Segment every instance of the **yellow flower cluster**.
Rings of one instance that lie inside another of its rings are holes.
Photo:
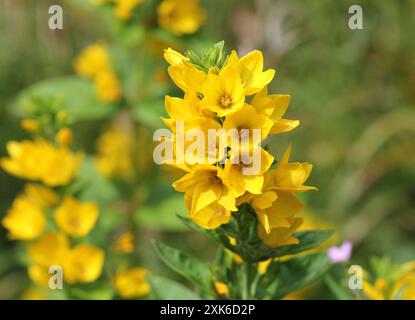
[[[95,43],[84,49],[74,63],[74,68],[79,75],[93,80],[95,85],[95,88],[98,99],[104,102],[115,102],[120,100],[122,96],[122,92],[118,78],[111,65],[110,59],[107,47],[103,44],[99,43]]]
[[[316,188],[304,186],[313,166],[307,163],[289,162],[291,146],[284,154],[276,169],[270,170],[275,158],[259,145],[254,144],[251,136],[248,136],[249,146],[235,149],[229,143],[224,166],[218,162],[214,164],[206,164],[206,159],[197,159],[180,164],[176,161],[173,165],[184,170],[187,174],[172,184],[176,190],[185,193],[185,199],[191,220],[205,228],[216,228],[230,221],[232,212],[237,212],[240,205],[248,202],[255,211],[260,225],[258,233],[267,245],[274,247],[299,242],[291,235],[302,225],[302,219],[294,216],[304,207],[294,194]],[[269,95],[267,87],[275,75],[275,71],[271,69],[263,72],[263,57],[261,51],[253,51],[240,59],[234,50],[221,67],[215,66],[206,71],[192,63],[190,58],[168,48],[165,52],[165,58],[170,65],[168,72],[175,84],[184,91],[184,98],[166,97],[166,110],[171,118],[163,120],[173,133],[173,143],[178,134],[175,130],[179,121],[184,124],[182,129],[186,133],[196,128],[206,132],[212,129],[218,130],[223,129],[227,131],[235,129],[239,132],[251,132],[260,130],[262,142],[268,136],[290,131],[299,125],[298,120],[288,120],[283,118],[290,100],[290,96],[278,94]],[[259,172],[254,175],[244,175],[243,169],[248,168],[254,164],[233,160],[242,158],[244,153],[250,153],[254,150],[259,151],[261,160]],[[225,156],[220,151],[207,149],[204,154],[206,158],[213,153],[218,160]]]
[[[392,280],[386,280],[382,278],[376,279],[373,285],[369,281],[364,281],[363,286],[363,291],[368,298],[372,300],[415,300],[415,261],[404,264],[400,267],[398,271]]]
[[[205,15],[204,11],[199,4],[199,0],[163,0],[158,8],[158,21],[160,26],[168,30],[177,36],[194,33],[198,30],[205,19]]]
[[[58,201],[58,196],[51,190],[43,186],[32,184],[27,184],[25,187],[25,192],[17,197],[3,219],[2,224],[9,232],[9,238],[13,240],[31,240],[37,238],[44,232],[46,225],[46,217],[43,211],[48,208],[54,207]]]
[[[98,209],[94,203],[81,203],[67,195],[59,206],[60,198],[53,190],[43,186],[34,184],[27,184],[23,194],[18,196],[2,221],[3,226],[9,231],[9,238],[15,240],[37,240],[29,244],[28,251],[31,263],[28,269],[29,276],[36,284],[47,286],[49,277],[49,267],[53,265],[60,265],[64,271],[64,278],[68,283],[83,282],[92,282],[100,276],[104,260],[104,253],[101,249],[85,244],[80,244],[71,249],[67,235],[75,237],[85,236],[93,229],[98,217]],[[55,208],[54,219],[61,232],[46,232],[47,212]]]
[[[38,139],[34,141],[21,141],[23,142],[12,141],[7,144],[7,150],[9,154],[9,158],[4,158],[0,159],[0,166],[9,173],[18,177],[34,181],[40,181],[46,185],[52,187],[65,185],[69,183],[77,173],[82,162],[83,155],[79,153],[74,154],[67,146],[55,146],[43,139]]]
[[[81,282],[87,283],[95,281],[101,275],[104,262],[105,254],[103,250],[88,244],[79,244],[71,248],[69,239],[65,234],[58,232],[48,232],[37,241],[28,245],[28,253],[32,264],[28,267],[28,273],[33,282],[41,286],[47,287],[50,277],[49,268],[54,265],[60,266],[63,271],[63,276],[65,281],[70,284]]]

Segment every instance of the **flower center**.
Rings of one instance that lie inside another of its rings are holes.
[[[222,107],[227,108],[231,106],[232,102],[232,98],[226,94],[222,96],[220,100],[220,103]]]

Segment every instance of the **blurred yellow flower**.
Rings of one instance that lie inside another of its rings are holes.
[[[7,213],[5,217],[2,220],[2,224],[9,232],[9,238],[15,240],[31,240],[36,238],[42,234],[45,228],[46,222],[46,218],[40,206],[31,201],[26,196],[22,195],[14,200],[12,207]]]
[[[29,133],[34,134],[36,134],[39,130],[39,125],[37,121],[32,119],[23,119],[20,123],[21,127],[26,131]]]
[[[39,180],[48,186],[52,187],[65,185],[69,183],[77,173],[81,164],[83,157],[81,154],[74,154],[65,146],[56,147],[45,140],[40,139],[33,141],[24,141],[20,142],[14,141],[7,143],[7,148],[10,158],[4,158],[0,159],[0,166],[9,173],[18,177],[30,180]]]
[[[73,133],[71,129],[67,128],[63,128],[59,130],[56,136],[56,141],[60,144],[66,146],[71,144],[73,139]]]
[[[92,0],[92,3],[100,5],[102,4],[106,4],[110,3],[116,5],[115,10],[115,15],[118,19],[123,20],[129,20],[131,17],[134,9],[144,1],[142,0]]]
[[[59,206],[55,212],[55,219],[57,224],[62,231],[69,235],[78,237],[87,235],[91,231],[95,225],[99,214],[99,211],[95,203],[88,202],[82,203],[77,201],[75,198],[68,196],[63,200],[63,203]]]
[[[49,268],[45,267],[35,264],[29,266],[27,270],[29,278],[36,284],[43,287],[47,288],[49,284],[49,280],[51,275],[49,273]]]
[[[79,244],[71,250],[69,256],[69,260],[64,271],[64,275],[67,282],[70,283],[82,282],[87,283],[93,282],[101,276],[105,258],[105,254],[104,251],[94,246],[86,244]]]
[[[29,200],[42,208],[51,208],[56,206],[59,201],[59,196],[52,190],[44,186],[31,183],[27,183],[24,188],[24,194]]]
[[[84,244],[80,244],[71,249],[68,238],[63,233],[49,232],[32,244],[28,245],[28,254],[32,263],[28,269],[28,273],[33,282],[46,287],[50,276],[48,272],[52,265],[62,266],[64,280],[72,284],[78,282],[93,282],[101,275],[105,256],[104,251],[92,245]]]
[[[119,296],[126,299],[139,298],[147,295],[150,291],[150,287],[146,279],[147,274],[147,270],[140,268],[134,268],[127,270],[122,266],[117,272],[114,278],[114,285]]]
[[[31,264],[28,268],[28,274],[31,280],[38,285],[45,287],[47,287],[50,275],[49,274],[49,268],[53,265],[61,266],[64,271],[64,278],[65,276],[65,267],[68,260],[69,252],[69,241],[64,234],[60,233],[50,232],[45,234],[38,240],[28,246],[28,253],[31,263]]]
[[[89,78],[93,78],[100,72],[111,69],[110,60],[107,47],[101,43],[95,43],[85,48],[74,62],[74,67],[77,73],[82,76]]]
[[[101,43],[96,43],[85,48],[74,62],[74,67],[77,73],[81,76],[94,80],[95,89],[98,99],[104,102],[115,102],[120,100],[122,96],[122,92],[118,77],[113,70],[111,64],[107,46]]]
[[[135,247],[134,242],[134,237],[133,233],[129,231],[122,234],[117,238],[114,244],[115,248],[116,251],[120,253],[128,254],[133,252]]]
[[[158,19],[159,25],[168,30],[176,35],[190,34],[194,33],[198,30],[205,19],[205,13],[199,4],[199,0],[163,0],[158,7]]]
[[[95,88],[98,99],[104,102],[115,102],[120,100],[122,96],[121,88],[116,74],[112,71],[108,70],[98,72],[96,76],[94,81],[95,85]]]
[[[134,137],[126,130],[119,126],[113,125],[105,131],[98,139],[97,144],[97,155],[94,159],[98,169],[102,174],[108,177],[118,177],[126,179],[131,179],[134,175],[134,165],[133,161],[134,143]]]
[[[144,1],[142,0],[115,0],[116,3],[115,16],[121,20],[127,20],[131,18],[134,9]]]
[[[214,283],[215,289],[216,292],[218,296],[224,297],[228,297],[229,293],[229,291],[228,287],[225,283],[218,281]]]
[[[64,261],[67,259],[69,251],[69,240],[63,233],[55,232],[49,232],[44,234],[40,239],[33,243],[28,246],[28,254],[32,262],[38,265],[43,267],[48,268],[52,265],[64,265]]]
[[[26,289],[22,294],[21,297],[22,300],[47,300],[48,298],[48,296],[39,288],[34,287]]]

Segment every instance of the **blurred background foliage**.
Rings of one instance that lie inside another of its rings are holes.
[[[6,156],[6,141],[23,139],[28,137],[19,126],[22,102],[33,91],[47,96],[62,95],[69,99],[64,104],[74,118],[75,147],[92,155],[96,154],[98,137],[112,122],[128,129],[132,120],[110,103],[98,103],[91,94],[90,84],[74,77],[73,60],[85,46],[100,40],[109,43],[114,68],[123,80],[123,88],[130,104],[126,109],[139,129],[133,144],[141,164],[131,184],[106,179],[96,172],[94,166],[84,167],[80,183],[90,184],[90,192],[85,198],[112,204],[101,224],[111,224],[121,211],[132,210],[131,224],[137,232],[135,260],[155,273],[175,278],[162,264],[151,246],[151,239],[156,238],[211,258],[216,250],[209,241],[185,229],[174,215],[184,211],[182,198],[171,189],[172,174],[151,163],[152,130],[163,126],[158,118],[164,114],[163,95],[171,94],[165,72],[167,64],[161,61],[163,49],[169,45],[181,50],[188,48],[201,52],[224,38],[228,50],[236,47],[241,54],[257,49],[263,50],[267,65],[278,70],[270,92],[292,94],[288,118],[301,120],[302,125],[295,131],[272,140],[272,151],[278,156],[290,142],[294,146],[294,160],[301,159],[315,164],[310,183],[318,187],[320,191],[306,195],[306,215],[318,221],[317,225],[334,225],[338,232],[337,239],[351,240],[355,245],[352,263],[366,265],[370,256],[386,255],[399,263],[415,259],[415,144],[415,42],[413,36],[415,16],[415,2],[410,0],[393,1],[269,0],[205,0],[201,2],[207,13],[207,21],[198,33],[180,38],[173,37],[161,29],[151,27],[155,18],[138,16],[124,24],[115,21],[110,10],[93,6],[84,0],[0,0],[0,156]],[[0,299],[16,297],[28,282],[25,269],[19,266],[19,251],[15,243],[7,240],[5,230],[0,228]],[[4,215],[23,183],[0,170],[0,217]],[[48,6],[59,3],[64,9],[64,29],[56,31],[48,29]],[[353,4],[361,4],[364,12],[364,30],[348,29],[348,7]],[[311,294],[316,298],[330,297],[325,287]],[[157,1],[144,0],[145,6],[155,6]],[[158,67],[161,73],[152,74]]]

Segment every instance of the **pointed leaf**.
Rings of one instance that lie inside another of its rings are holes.
[[[261,285],[266,288],[267,293],[271,299],[281,299],[289,293],[303,288],[310,284],[326,273],[332,264],[326,254],[327,253],[319,253],[315,254],[307,255],[284,261],[273,261],[268,268],[267,272],[261,282]],[[270,286],[273,282],[277,286]],[[268,288],[273,288],[272,291]]]
[[[182,285],[181,284],[171,280],[151,274],[148,278],[151,286],[151,292],[155,299],[166,300],[199,300],[200,298],[198,295]]]
[[[202,289],[209,291],[211,287],[211,272],[209,266],[205,263],[200,260],[181,251],[156,241],[154,241],[154,245],[158,253],[163,261],[172,269],[197,285]]]

